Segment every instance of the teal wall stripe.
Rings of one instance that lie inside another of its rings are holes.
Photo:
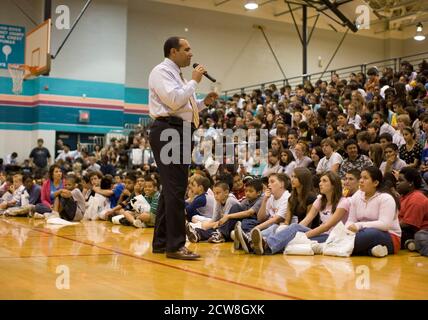
[[[107,99],[124,100],[124,84],[107,83],[90,81],[86,81],[65,79],[45,77],[40,77],[39,90],[40,93],[69,96],[80,97],[85,93],[87,98],[96,98]],[[48,90],[45,90],[45,86],[48,86]]]
[[[97,109],[75,108],[43,106],[30,107],[0,106],[0,121],[3,122],[29,123],[40,122],[67,124],[75,125],[76,124],[80,124],[78,121],[79,115],[79,111],[88,111],[90,116],[90,122],[86,125],[118,126],[123,128],[124,113],[119,110],[107,110]]]
[[[29,123],[33,123],[36,116],[35,113],[35,108],[21,107],[4,106],[0,106],[0,122],[6,122]]]
[[[142,88],[136,88],[126,87],[122,84],[97,82],[45,77],[41,76],[41,77],[29,80],[25,80],[23,84],[23,91],[22,95],[27,96],[32,96],[39,93],[45,94],[71,96],[76,97],[80,97],[84,94],[89,98],[111,99],[124,101],[127,103],[144,104],[148,104],[148,89]],[[0,77],[0,94],[12,94],[12,80],[8,77]],[[48,90],[45,90],[45,86],[47,86]]]
[[[34,130],[41,129],[77,132],[104,133],[122,128],[127,123],[139,123],[141,118],[147,118],[148,114],[130,114],[123,110],[99,109],[79,107],[75,108],[56,106],[40,105],[32,107],[15,106],[11,101],[12,105],[0,106],[0,128],[11,130]],[[22,96],[34,96],[38,94],[45,94],[63,96],[80,97],[84,94],[89,98],[109,99],[132,104],[148,105],[148,89],[126,87],[122,84],[54,78],[41,76],[37,78],[24,81]],[[12,94],[12,79],[8,77],[0,77],[0,94]],[[90,111],[90,122],[86,124],[78,123],[79,110]]]
[[[148,104],[148,98],[149,92],[148,94],[148,89],[136,88],[126,87],[125,90],[125,102],[127,103],[142,104]]]
[[[35,123],[31,124],[13,123],[0,123],[0,130],[18,130],[22,131],[45,130],[49,130],[69,132],[90,133],[99,133],[104,134],[108,133],[112,130],[120,130],[124,128],[122,126],[118,127],[97,127],[89,125],[69,125],[50,123]]]
[[[123,112],[119,110],[102,110],[98,109],[72,108],[53,107],[47,106],[39,106],[34,108],[36,112],[37,119],[33,122],[65,123],[72,124],[79,124],[78,119],[80,110],[84,111],[88,111],[90,116],[90,121],[88,125],[118,126],[123,126]]]
[[[39,79],[31,79],[33,80],[28,80],[23,82],[23,91],[22,95],[25,96],[32,96],[38,93],[38,90],[35,89],[38,88],[38,83]],[[7,77],[0,77],[0,94],[13,94],[12,91],[12,79]]]
[[[126,114],[125,112],[124,117],[124,123],[139,123],[141,118],[146,119],[146,118],[150,118],[149,115],[144,114],[138,115],[140,114]]]

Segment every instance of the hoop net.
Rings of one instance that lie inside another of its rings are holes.
[[[9,72],[11,76],[13,84],[12,91],[14,94],[18,95],[22,93],[23,85],[23,81],[26,75],[34,75],[37,70],[37,67],[32,67],[25,65],[9,64],[8,67]]]

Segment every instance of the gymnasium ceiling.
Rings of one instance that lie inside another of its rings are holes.
[[[333,30],[339,32],[344,32],[347,27],[342,25],[341,20],[330,10],[325,5],[322,0],[257,0],[259,7],[257,10],[251,11],[244,9],[245,0],[151,0],[153,1],[214,11],[282,22],[293,23],[292,17],[290,13],[290,7],[293,12],[297,23],[301,25],[302,17],[301,5],[304,4],[308,6],[308,26],[311,27],[315,21],[318,14],[320,15],[316,26],[318,28]],[[358,5],[368,5],[370,12],[370,28],[367,30],[358,30],[358,33],[369,36],[403,38],[412,37],[415,32],[417,22],[425,23],[425,34],[428,27],[428,0],[363,0],[330,0],[350,21],[354,22],[357,16],[356,9]]]

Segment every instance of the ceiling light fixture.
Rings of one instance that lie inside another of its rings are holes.
[[[426,37],[425,36],[423,33],[423,27],[422,23],[419,22],[417,25],[416,33],[414,37],[415,40],[417,41],[421,41],[425,40]]]
[[[249,0],[251,1],[246,1],[246,4],[243,6],[248,10],[254,10],[258,8],[259,6],[257,2],[255,1],[253,1]]]

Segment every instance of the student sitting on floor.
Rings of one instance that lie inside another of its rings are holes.
[[[310,210],[314,201],[316,200],[316,197],[313,186],[313,178],[309,169],[302,167],[298,167],[293,170],[291,178],[291,183],[292,191],[290,196],[288,199],[288,203],[286,213],[285,220],[281,228],[285,228],[292,223],[297,223],[302,221]],[[262,231],[263,237],[267,238],[278,230],[279,224],[273,224],[272,226]],[[319,219],[317,216],[311,223],[310,227],[319,226]]]
[[[87,203],[90,199],[90,197],[94,197],[97,193],[92,189],[95,187],[100,187],[101,181],[103,177],[103,176],[100,172],[96,171],[92,171],[85,175],[84,179],[85,181],[89,180],[89,183],[87,183],[87,186],[82,193],[84,194],[85,200]]]
[[[284,221],[288,207],[288,201],[290,194],[288,190],[290,183],[290,181],[287,175],[280,173],[270,174],[269,178],[268,189],[266,189],[264,195],[261,207],[258,213],[257,218],[260,223],[255,228],[262,230],[268,229],[268,233],[275,228],[282,222]],[[247,241],[242,238],[249,238],[248,234],[244,232],[239,224],[235,224],[234,236],[237,237],[243,249],[248,253],[250,249],[246,246]]]
[[[351,204],[349,212],[349,217],[346,223],[346,227],[350,230],[356,233],[354,244],[353,255],[366,255],[378,257],[383,257],[389,254],[395,254],[400,250],[401,236],[401,231],[398,216],[398,212],[400,208],[399,202],[391,192],[383,186],[383,181],[382,172],[376,167],[372,166],[364,169],[361,174],[360,185],[360,190],[355,193],[351,199]]]
[[[292,191],[288,201],[287,214],[286,212],[285,224],[290,225],[288,224],[294,223],[301,222],[307,215],[316,199],[316,195],[314,191],[313,184],[313,178],[311,172],[306,168],[295,168],[291,176],[291,181]],[[317,221],[314,222],[317,224]]]
[[[283,252],[287,245],[295,236],[297,232],[305,232],[307,237],[320,243],[326,241],[331,230],[339,221],[346,222],[347,216],[349,209],[349,202],[346,198],[342,197],[342,184],[338,175],[334,172],[328,171],[321,176],[319,186],[321,195],[319,195],[306,216],[299,224],[293,223],[288,227],[271,234],[265,239],[257,228],[251,234],[251,240],[246,242],[246,246],[253,249],[255,253],[259,255],[268,254],[273,254]],[[322,224],[313,229],[309,228],[313,220],[319,216]]]
[[[422,185],[422,179],[417,169],[406,167],[401,169],[399,175],[396,189],[401,194],[400,203],[400,209],[399,216],[400,226],[402,231],[401,244],[402,249],[406,248],[412,251],[415,251],[415,244],[414,239],[415,233],[421,230],[428,230],[428,198],[419,190]]]
[[[22,180],[23,178],[21,174],[17,174],[13,175],[13,182],[10,186],[8,190],[10,192],[11,196],[9,199],[0,203],[0,210],[4,210],[8,208],[15,207],[20,207],[21,205],[21,198],[25,190],[25,186],[23,185]]]
[[[37,204],[41,203],[41,189],[40,185],[34,183],[33,179],[30,175],[26,175],[23,179],[23,184],[24,182],[25,189],[21,197],[21,206],[19,207],[12,208],[8,210],[8,215],[17,216],[27,216],[29,213],[31,217],[32,212]]]
[[[28,175],[26,176],[25,176],[23,181],[25,186],[24,197],[26,197],[26,202],[31,205],[35,205],[39,203],[41,203],[41,186],[35,183],[32,177]]]
[[[245,190],[246,194],[245,199],[241,201],[240,205],[242,212],[242,217],[238,219],[241,227],[244,232],[248,232],[260,223],[257,218],[258,213],[261,207],[263,199],[263,184],[261,179],[252,179],[246,181],[245,186]],[[227,220],[236,219],[241,216],[240,213],[232,214]]]
[[[116,209],[114,214],[111,218],[112,223],[117,224],[121,224],[127,226],[133,226],[137,228],[147,227],[140,219],[136,219],[139,213],[148,212],[150,211],[150,206],[146,199],[144,198],[143,193],[144,182],[140,179],[139,181],[137,178],[137,181],[134,185],[133,191],[131,193],[128,198],[119,205],[121,208]],[[130,187],[129,183],[125,178],[125,182],[127,189]]]
[[[407,166],[406,162],[403,160],[399,158],[399,154],[397,145],[393,143],[391,143],[385,147],[384,153],[385,159],[386,160],[381,163],[380,169],[383,175],[384,175],[389,172],[392,172],[401,170],[402,168]]]
[[[84,215],[84,219],[89,220],[99,220],[97,219],[105,220],[105,213],[111,209],[111,204],[109,198],[99,193],[93,192],[95,191],[88,190],[87,195],[88,193],[89,197],[86,203],[86,210]],[[111,176],[107,175],[100,180],[98,174],[91,174],[90,180],[91,188],[99,188],[102,190],[111,190],[113,183]]]
[[[209,179],[200,175],[195,175],[190,179],[190,183],[189,187],[191,196],[186,203],[186,208],[185,206],[187,220],[194,223],[211,220],[213,215],[214,205],[214,200],[209,196],[207,192],[211,185]]]
[[[83,218],[85,211],[85,202],[84,197],[80,190],[78,189],[75,176],[70,175],[65,177],[65,188],[61,190],[59,194],[54,201],[53,212],[57,212],[62,219],[69,221],[79,221]]]
[[[144,196],[150,206],[150,212],[144,212],[140,214],[137,218],[146,224],[147,227],[155,227],[156,216],[158,205],[160,195],[156,181],[148,177],[144,180],[144,186],[143,188],[144,192]]]
[[[61,190],[64,188],[64,184],[65,182],[63,178],[63,173],[60,166],[54,163],[49,169],[49,178],[44,181],[42,186],[41,193],[41,199],[42,203],[36,205],[35,210],[36,212],[41,214],[48,213],[52,212],[53,203],[59,192]]]
[[[10,196],[11,194],[8,191],[10,187],[13,183],[13,179],[11,175],[5,175],[7,174],[3,171],[0,171],[0,203],[2,203],[5,199],[2,197],[7,193],[9,193]]]
[[[154,227],[155,224],[156,214],[159,198],[160,195],[157,189],[157,184],[150,177],[144,179],[143,184],[137,183],[134,189],[135,198],[131,199],[128,207],[124,210],[123,214],[126,222],[122,219],[120,221],[121,224],[126,225],[132,225],[136,227]],[[149,207],[138,206],[134,201],[138,201],[138,195],[141,195],[142,191],[144,191],[144,198],[146,202]],[[137,208],[144,208],[142,210]],[[132,207],[132,211],[130,207]]]
[[[111,222],[112,217],[118,215],[120,210],[126,207],[126,206],[135,195],[134,190],[135,184],[137,179],[135,173],[128,173],[124,179],[125,185],[124,183],[124,188],[120,187],[121,184],[116,184],[116,186],[112,192],[100,192],[96,187],[95,190],[96,192],[106,196],[106,195],[110,194],[111,209],[106,211],[104,214],[104,220],[110,220]],[[117,191],[122,190],[121,194],[117,197]],[[111,199],[118,197],[115,202]],[[115,204],[113,207],[113,203]]]
[[[112,190],[104,190],[99,187],[93,187],[93,191],[104,196],[109,198],[110,202],[110,205],[112,209],[116,207],[119,201],[121,195],[125,188],[125,185],[122,183],[119,183],[115,184]],[[110,211],[105,214],[109,213],[104,217],[105,219],[103,220],[108,220],[109,217],[114,214],[114,209],[113,212]],[[108,176],[110,175],[105,175]]]
[[[190,242],[197,242],[207,240],[212,243],[221,243],[231,239],[231,233],[234,229],[236,223],[242,220],[252,220],[246,223],[251,226],[251,228],[257,225],[257,213],[260,208],[262,200],[261,198],[262,186],[262,182],[258,179],[256,180],[252,180],[245,185],[245,199],[243,202],[233,204],[228,212],[225,211],[223,215],[215,226],[217,228],[212,228],[205,230],[202,228],[196,228],[191,224],[187,224],[186,231]],[[229,197],[229,190],[224,189],[219,187],[215,187],[216,200],[219,202],[218,207]],[[234,202],[232,196],[230,202]]]
[[[255,227],[261,230],[266,229],[275,224],[278,224],[284,221],[288,206],[288,200],[290,196],[290,192],[288,190],[290,186],[290,179],[284,174],[280,173],[276,173],[269,176],[268,188],[265,192],[263,201],[260,209],[258,213],[258,219],[261,223]]]

